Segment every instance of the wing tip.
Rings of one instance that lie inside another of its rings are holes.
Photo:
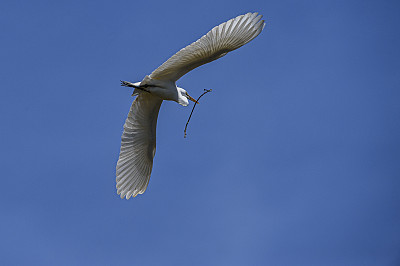
[[[124,199],[128,200],[132,197],[133,198],[135,198],[137,195],[142,194],[144,193],[138,190],[119,191],[119,193],[117,189],[117,195],[119,195],[121,199],[126,198]]]
[[[150,176],[143,181],[138,185],[136,186],[132,186],[132,184],[126,184],[124,179],[117,176],[116,181],[116,185],[117,195],[119,195],[121,199],[125,198],[127,200],[131,198],[132,197],[133,198],[140,194],[143,194],[146,190],[149,182]]]

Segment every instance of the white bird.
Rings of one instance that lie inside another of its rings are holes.
[[[119,157],[116,168],[116,183],[117,193],[122,198],[128,199],[144,193],[148,185],[156,149],[156,127],[159,110],[163,100],[172,100],[183,106],[187,106],[190,100],[196,102],[184,89],[176,86],[176,81],[184,75],[195,68],[215,60],[240,47],[252,40],[261,33],[265,25],[264,20],[261,20],[262,16],[257,13],[248,13],[232,19],[215,27],[205,35],[195,42],[182,49],[170,58],[140,82],[134,83],[122,81],[122,85],[135,88],[132,95],[138,95],[133,102],[124,126]]]

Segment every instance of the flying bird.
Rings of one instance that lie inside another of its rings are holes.
[[[128,199],[144,193],[148,185],[152,169],[156,148],[156,127],[158,114],[163,100],[174,101],[183,106],[187,106],[190,100],[196,103],[196,100],[189,95],[185,89],[176,86],[176,81],[190,71],[204,64],[211,62],[244,45],[259,35],[265,26],[265,21],[261,20],[262,16],[257,13],[248,13],[232,19],[215,27],[195,42],[180,50],[140,82],[132,83],[123,80],[121,86],[134,87],[133,96],[137,96],[133,102],[124,125],[124,130],[121,139],[120,153],[116,168],[116,183],[117,193],[122,198]]]

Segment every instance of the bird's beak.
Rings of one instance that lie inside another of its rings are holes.
[[[192,101],[198,104],[200,103],[192,97],[188,94],[187,93],[187,98]]]

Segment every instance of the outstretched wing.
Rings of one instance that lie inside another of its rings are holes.
[[[156,127],[159,110],[162,102],[162,99],[145,92],[138,95],[132,104],[128,116],[124,125],[124,130],[121,139],[121,146],[119,158],[116,168],[116,181],[117,193],[120,194],[121,198],[126,197],[128,199],[139,194],[143,194],[148,185],[152,169],[153,161],[156,149]]]
[[[257,13],[247,13],[247,14],[239,16],[215,27],[205,35],[195,42],[179,51],[159,67],[151,73],[150,77],[154,79],[175,81],[177,80],[188,72],[197,67],[215,60],[240,47],[254,39],[263,29],[265,25],[264,20],[261,20],[262,16]]]

